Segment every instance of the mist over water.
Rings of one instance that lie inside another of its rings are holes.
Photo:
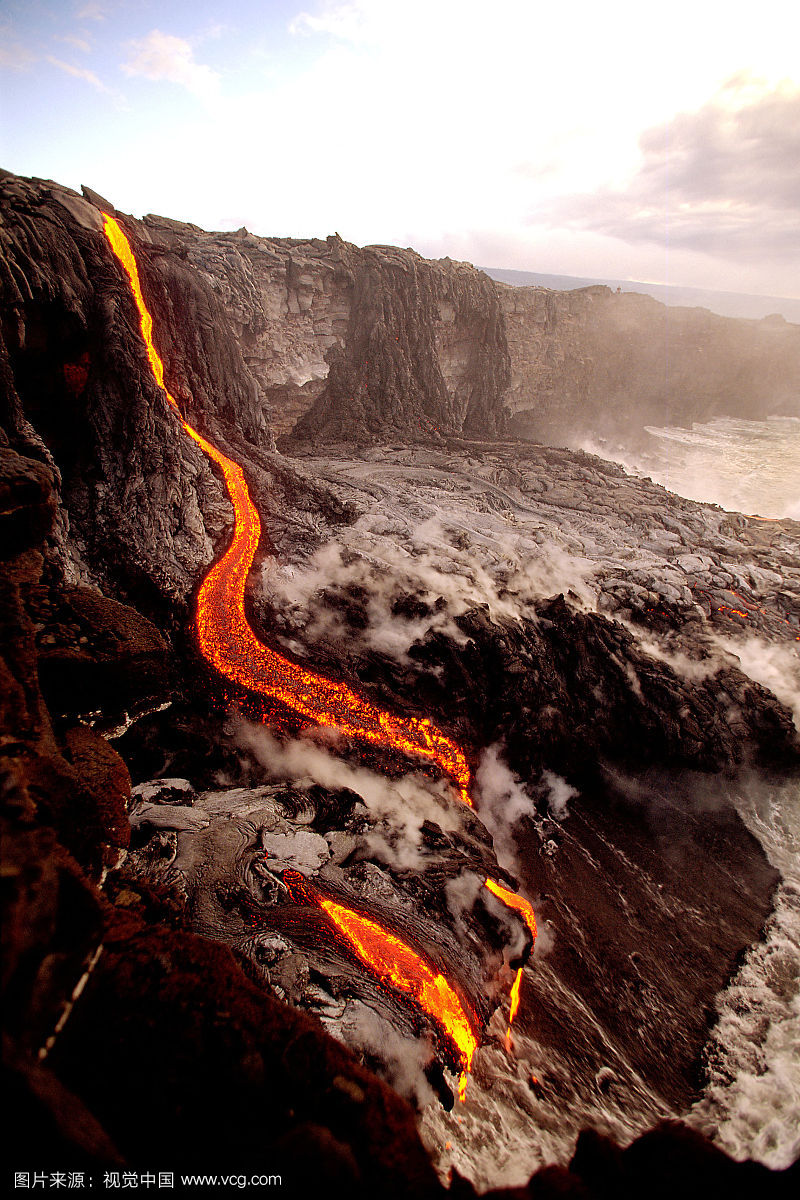
[[[728,510],[774,518],[787,517],[800,520],[800,419],[789,417],[772,417],[762,422],[722,416],[706,423],[694,423],[690,429],[677,426],[646,427],[647,443],[641,451],[608,442],[583,442],[583,448],[592,453],[620,462],[631,474],[648,477],[678,494],[698,501],[715,503]]]

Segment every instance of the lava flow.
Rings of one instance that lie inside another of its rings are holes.
[[[406,993],[443,1028],[458,1050],[462,1068],[459,1084],[459,1097],[464,1100],[467,1077],[477,1045],[477,1039],[463,1003],[443,974],[420,954],[375,920],[317,893],[300,873],[288,870],[283,872],[283,880],[294,897],[318,905],[345,937],[359,958],[386,984]]]
[[[534,945],[537,937],[537,927],[534,911],[529,902],[516,893],[487,877],[484,886],[508,907],[513,909],[521,914],[532,935]],[[511,989],[509,1021],[506,1036],[506,1049],[511,1050],[511,1027],[519,1009],[522,977],[523,970],[519,967]]]
[[[227,551],[208,573],[200,588],[197,604],[197,631],[201,653],[223,676],[253,692],[271,697],[318,723],[335,728],[344,735],[429,760],[456,782],[461,799],[470,806],[469,768],[463,751],[427,718],[403,718],[377,708],[344,685],[309,672],[265,646],[256,637],[245,616],[245,586],[258,547],[261,529],[259,516],[251,500],[242,469],[198,433],[182,418],[175,400],[164,385],[164,365],[152,341],[153,321],[143,297],[136,261],[127,238],[116,220],[104,213],[104,232],[115,254],[126,272],[139,314],[141,331],[154,377],[181,420],[185,430],[222,471],[235,516],[234,535]]]
[[[259,515],[251,500],[242,469],[185,421],[172,394],[165,388],[163,363],[153,343],[153,322],[143,296],[137,264],[125,233],[115,219],[104,213],[104,234],[127,275],[140,318],[140,327],[153,375],[187,432],[222,472],[235,514],[232,544],[205,576],[198,594],[196,623],[200,650],[209,663],[225,677],[248,690],[277,699],[304,716],[354,738],[429,760],[456,782],[461,800],[472,807],[469,791],[470,771],[463,751],[427,718],[403,718],[374,707],[346,686],[309,672],[260,643],[245,616],[245,593],[248,576],[257,551],[261,530]],[[369,967],[396,987],[412,994],[417,1003],[443,1025],[459,1050],[464,1068],[459,1089],[462,1098],[477,1040],[462,1005],[446,979],[414,951],[375,922],[321,897],[316,900],[346,937]],[[486,885],[501,901],[522,914],[535,939],[537,927],[531,906],[519,896],[487,878]],[[519,1005],[520,973],[512,989],[512,1021]]]

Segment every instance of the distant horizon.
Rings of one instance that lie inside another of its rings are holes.
[[[496,271],[514,272],[520,274],[548,275],[568,279],[585,280],[589,283],[603,283],[606,278],[615,283],[635,284],[655,288],[668,288],[681,291],[713,292],[720,295],[745,296],[762,299],[790,300],[800,302],[800,296],[776,295],[759,292],[743,292],[726,289],[704,288],[693,285],[673,282],[669,283],[654,279],[650,280],[618,276],[607,276],[603,277],[576,275],[565,272],[538,272],[530,268],[494,266],[481,266],[477,268],[485,272]]]
[[[676,296],[690,294],[707,299],[718,297],[722,300],[729,297],[731,301],[760,301],[774,303],[784,306],[785,311],[772,310],[791,324],[800,324],[800,297],[782,296],[751,292],[739,292],[721,289],[699,288],[691,285],[665,284],[652,281],[629,279],[609,275],[600,277],[567,274],[558,272],[538,272],[524,269],[490,266],[480,266],[481,270],[500,283],[508,281],[495,279],[498,273],[575,282],[576,289],[583,286],[602,285],[610,287],[621,285],[623,290],[646,289],[642,294],[648,294],[659,301],[663,298],[656,293],[670,292],[675,294],[674,306],[684,306]],[[767,312],[747,318],[741,311],[733,311],[733,305],[730,311],[717,313],[724,316],[743,317],[747,319],[761,319],[772,314]],[[525,282],[521,280],[517,286],[537,286],[533,281]],[[552,285],[554,290],[573,290],[562,288]],[[550,286],[544,282],[538,286]],[[704,303],[696,307],[708,307]]]
[[[412,245],[403,246],[399,241],[358,242],[342,238],[361,249],[376,246],[392,246],[398,249],[409,249],[423,257],[434,260],[448,258],[454,261],[463,261],[494,278],[493,272],[574,281],[576,287],[599,285],[608,286],[627,285],[677,293],[689,292],[701,295],[737,298],[744,301],[749,300],[775,301],[788,305],[792,316],[782,314],[789,323],[800,324],[800,294],[796,296],[718,288],[709,288],[696,285],[640,279],[610,273],[595,275],[558,270],[536,270],[530,267],[485,265],[447,253],[431,256]],[[195,221],[170,213],[149,211],[139,216],[132,212],[127,214],[138,220],[155,217],[196,225],[209,233],[235,233],[242,228],[257,237],[268,239],[324,240],[338,234],[333,230],[324,235],[296,233],[261,233],[245,225],[234,228],[210,228]],[[81,195],[83,186],[106,201],[117,212],[126,213],[110,196],[102,196],[101,191],[85,181],[77,187],[62,180],[43,175],[23,176],[0,163],[0,171],[22,178],[47,180]],[[718,315],[738,317],[742,313],[732,312],[718,312]],[[532,282],[520,282],[519,286],[538,286]],[[552,290],[572,290],[555,286]]]

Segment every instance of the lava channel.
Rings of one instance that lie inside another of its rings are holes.
[[[426,718],[404,718],[385,711],[369,703],[346,686],[308,671],[265,646],[255,635],[245,616],[245,593],[248,576],[258,548],[261,530],[259,515],[252,502],[241,467],[225,455],[184,420],[174,398],[165,387],[163,363],[153,343],[153,321],[143,296],[136,261],[125,233],[115,219],[104,213],[104,233],[129,279],[152,372],[187,432],[222,472],[234,511],[235,523],[231,545],[204,578],[198,594],[196,623],[200,652],[222,676],[250,691],[276,699],[307,718],[335,729],[349,737],[401,751],[405,755],[429,760],[455,781],[462,801],[471,806],[469,765],[461,748]]]
[[[358,957],[382,983],[406,994],[444,1030],[457,1049],[462,1068],[459,1084],[459,1098],[464,1100],[468,1074],[478,1042],[465,1006],[443,974],[421,954],[375,920],[318,893],[298,871],[283,871],[283,880],[294,899],[318,905],[345,938]]]
[[[336,729],[344,735],[427,759],[455,781],[462,801],[471,807],[469,767],[462,749],[426,718],[403,718],[379,709],[344,685],[314,674],[269,649],[256,637],[245,616],[245,593],[248,576],[257,551],[261,530],[259,514],[252,502],[242,468],[201,435],[183,417],[176,401],[164,384],[164,365],[153,341],[153,321],[143,296],[136,260],[125,232],[114,218],[104,213],[104,234],[128,278],[140,320],[140,328],[154,378],[189,435],[222,472],[234,512],[234,530],[230,547],[206,574],[198,593],[196,623],[200,652],[220,674],[249,691],[273,698],[313,721]],[[320,904],[369,966],[415,997],[419,1005],[442,1023],[459,1049],[465,1068],[459,1088],[461,1098],[477,1041],[459,1000],[444,977],[401,941],[375,923],[337,904],[319,899]],[[535,939],[536,927],[532,907],[518,895],[487,879],[486,886],[502,901],[522,914]],[[512,990],[512,1021],[519,1003],[519,974]]]
[[[532,936],[532,947],[536,940],[537,928],[534,911],[530,903],[521,896],[493,880],[487,877],[483,885],[505,905],[521,914]],[[517,971],[510,995],[510,1009],[508,1026],[506,1036],[506,1049],[511,1051],[511,1027],[519,1010],[521,998],[521,987],[523,970],[521,966]]]

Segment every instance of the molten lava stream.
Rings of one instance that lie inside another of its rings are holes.
[[[126,272],[140,317],[140,325],[154,377],[180,418],[185,430],[222,471],[236,518],[231,546],[204,578],[197,600],[197,631],[201,653],[223,676],[249,690],[278,700],[321,725],[331,726],[347,736],[429,760],[456,781],[461,799],[470,806],[469,788],[470,773],[463,751],[428,719],[402,718],[377,708],[345,686],[308,671],[266,647],[256,637],[246,619],[244,605],[246,584],[260,538],[260,518],[251,500],[242,469],[195,430],[181,417],[176,401],[164,386],[164,366],[152,340],[153,322],[143,297],[136,261],[127,238],[117,221],[104,213],[104,232],[115,254]]]
[[[293,896],[318,905],[344,936],[359,958],[383,983],[410,995],[418,1006],[436,1021],[445,1031],[458,1050],[462,1068],[459,1084],[459,1098],[464,1101],[467,1078],[478,1042],[464,1005],[443,974],[396,935],[382,926],[377,921],[317,893],[300,873],[286,870],[283,879]]]
[[[428,719],[403,718],[378,709],[345,686],[308,671],[266,647],[257,638],[246,619],[244,603],[247,580],[259,544],[261,528],[241,467],[222,453],[183,419],[174,398],[164,386],[164,365],[153,343],[153,322],[142,293],[137,264],[126,235],[115,219],[104,213],[104,234],[127,275],[140,318],[140,326],[154,378],[178,415],[186,432],[221,469],[234,510],[234,533],[228,550],[212,567],[200,586],[197,604],[197,632],[201,653],[223,676],[250,691],[276,699],[311,720],[335,728],[347,736],[430,760],[456,781],[462,802],[472,805],[468,790],[470,775],[464,752]],[[477,1042],[462,1005],[446,980],[405,944],[377,924],[330,901],[318,901],[350,941],[362,959],[395,986],[412,994],[420,1006],[441,1022],[457,1046],[466,1066],[459,1089],[461,1096]],[[518,895],[487,879],[486,886],[504,903],[522,913],[535,939],[536,927],[532,907]],[[519,976],[512,990],[512,1021],[519,1003]]]
[[[537,927],[534,911],[530,903],[521,896],[488,877],[483,885],[503,903],[508,907],[520,913],[523,917],[535,943],[537,934]],[[517,1015],[520,1006],[522,975],[522,968],[518,968],[510,996],[510,1009],[508,1026],[506,1036],[506,1047],[509,1053],[512,1047],[511,1038],[511,1027]]]

